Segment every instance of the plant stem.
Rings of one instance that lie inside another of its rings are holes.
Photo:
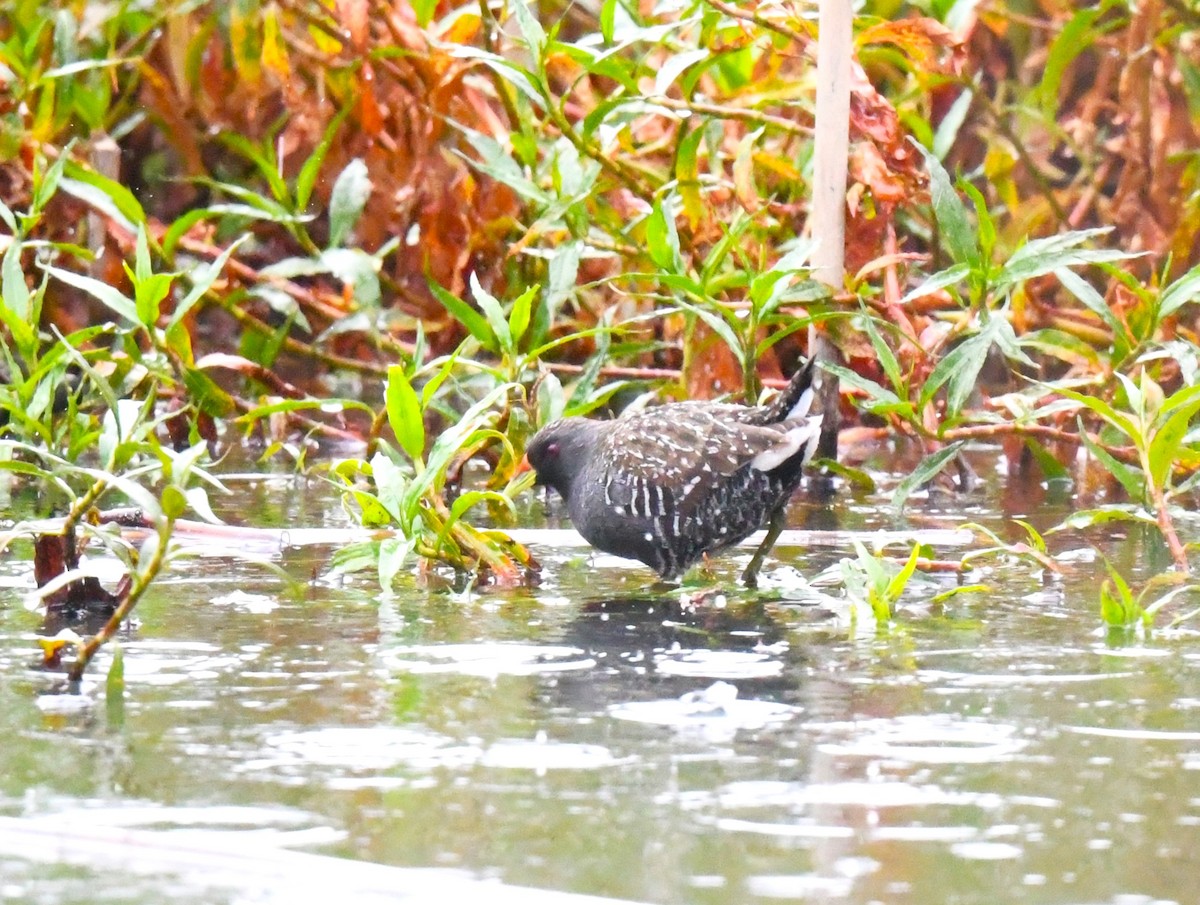
[[[164,517],[158,533],[158,543],[149,562],[135,572],[125,597],[101,630],[81,646],[76,659],[68,672],[68,678],[73,688],[77,687],[88,664],[100,647],[114,635],[133,610],[142,595],[164,566],[174,523],[174,518]]]
[[[1190,569],[1185,548],[1179,538],[1174,526],[1164,488],[1160,486],[1151,486],[1150,495],[1155,508],[1158,525],[1178,570],[1185,575],[1189,573]],[[1143,461],[1142,465],[1145,475],[1150,476],[1149,461]],[[1147,484],[1153,484],[1157,482],[1147,480]]]

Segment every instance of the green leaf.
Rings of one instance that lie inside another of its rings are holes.
[[[223,523],[211,508],[207,492],[204,487],[197,486],[187,489],[184,493],[188,507],[202,519],[210,524],[219,525]]]
[[[523,38],[529,51],[536,61],[540,61],[547,40],[545,32],[531,8],[531,0],[513,0],[509,7],[514,15]]]
[[[979,272],[983,265],[981,252],[967,215],[967,209],[959,197],[946,171],[939,160],[920,144],[915,144],[925,159],[929,171],[931,200],[935,217],[953,262],[967,264],[972,272]]]
[[[1041,82],[1035,95],[1046,121],[1054,121],[1060,104],[1060,88],[1063,75],[1074,60],[1094,43],[1098,34],[1094,26],[1097,19],[1112,3],[1104,2],[1099,6],[1080,9],[1069,19],[1051,44],[1045,60]]]
[[[1101,618],[1106,625],[1113,628],[1123,628],[1128,626],[1127,613],[1121,601],[1113,592],[1113,583],[1106,579],[1102,584],[1100,591],[1101,607]]]
[[[425,470],[414,479],[405,494],[405,507],[415,507],[419,501],[435,481],[443,479],[445,470],[466,440],[480,425],[484,419],[492,415],[491,407],[511,390],[509,385],[503,384],[494,388],[467,410],[459,421],[441,433],[435,441],[427,459]]]
[[[1104,561],[1104,568],[1108,569],[1109,577],[1112,583],[1112,587],[1116,588],[1117,596],[1122,606],[1126,607],[1126,611],[1132,611],[1139,603],[1134,599],[1133,590],[1128,583],[1105,556]]]
[[[579,267],[585,245],[577,239],[554,248],[548,264],[548,282],[544,305],[546,313],[552,321],[563,302],[575,292],[577,284]]]
[[[347,104],[342,106],[341,111],[333,117],[326,128],[321,141],[305,161],[301,168],[296,180],[295,192],[297,208],[302,211],[307,207],[322,166],[338,130],[354,105]]]
[[[545,110],[546,102],[543,93],[536,84],[538,80],[534,74],[493,53],[464,44],[453,43],[439,45],[451,57],[480,60],[484,65],[511,85],[533,105],[540,110]],[[460,129],[462,124],[455,123]]]
[[[507,320],[504,315],[500,302],[483,288],[478,279],[477,274],[473,271],[468,279],[474,300],[482,311],[486,320],[502,351],[511,356],[515,351],[515,344]]]
[[[1028,544],[1037,551],[1044,554],[1048,551],[1044,538],[1032,524],[1023,519],[1016,518],[1012,520],[1025,530],[1028,540]]]
[[[36,327],[32,322],[31,313],[31,294],[28,289],[21,263],[22,243],[18,240],[14,239],[5,252],[2,264],[0,264],[0,316],[12,333],[18,349],[27,350],[35,347],[37,338]]]
[[[704,136],[704,129],[696,128],[682,135],[676,144],[675,175],[678,192],[684,212],[691,222],[695,223],[705,219],[706,211],[701,190],[700,167],[698,156],[699,145]]]
[[[182,490],[174,485],[167,485],[163,490],[161,502],[163,514],[169,519],[174,520],[178,519],[186,512],[188,505],[187,499]]]
[[[513,303],[509,317],[508,324],[514,346],[518,344],[529,326],[533,299],[539,294],[540,287],[537,283],[527,288]]]
[[[928,599],[930,604],[937,605],[944,603],[953,598],[964,594],[973,593],[990,593],[994,590],[993,587],[986,584],[979,583],[975,584],[957,586],[941,592]]]
[[[977,239],[983,261],[989,261],[996,242],[996,226],[986,200],[981,192],[973,184],[961,179],[959,184],[962,190],[972,201],[976,213]]]
[[[844,464],[831,459],[819,458],[810,462],[809,467],[815,470],[826,471],[840,477],[859,491],[870,494],[876,492],[876,483],[874,479],[867,471]]]
[[[1061,268],[1083,265],[1119,261],[1140,257],[1140,253],[1130,253],[1115,249],[1088,249],[1079,247],[1091,239],[1109,233],[1111,228],[1106,227],[1076,231],[1035,239],[1020,247],[1001,268],[995,279],[995,285],[998,291],[1036,277],[1051,273]]]
[[[647,249],[656,266],[669,273],[676,274],[682,271],[679,242],[674,215],[667,213],[661,199],[657,199],[654,203],[653,209],[646,221],[646,233]]]
[[[862,321],[864,329],[875,351],[883,370],[896,394],[907,396],[907,384],[901,372],[898,360],[892,350],[876,327],[872,315],[866,314]]]
[[[1103,420],[1110,424],[1136,444],[1143,442],[1142,432],[1133,418],[1126,414],[1117,410],[1107,402],[1097,397],[1080,393],[1065,387],[1043,384],[1050,391],[1079,403],[1097,415]]]
[[[1048,482],[1071,482],[1071,472],[1061,463],[1039,442],[1033,438],[1027,438],[1025,444],[1042,471],[1043,475]]]
[[[1138,501],[1146,499],[1147,491],[1145,477],[1140,469],[1126,464],[1118,460],[1107,451],[1091,440],[1081,422],[1079,428],[1079,434],[1086,448],[1122,485],[1129,496]]]
[[[437,538],[435,548],[440,549],[449,535],[454,524],[459,521],[466,512],[476,506],[487,501],[491,501],[502,505],[511,513],[516,513],[512,500],[498,491],[482,490],[474,490],[463,493],[454,501],[449,514]]]
[[[329,247],[336,247],[341,245],[357,223],[372,191],[372,185],[365,162],[360,158],[354,158],[339,174],[332,189],[329,214],[330,222]]]
[[[378,569],[381,541],[375,540],[358,543],[349,544],[335,550],[330,558],[331,575],[335,576]]]
[[[1124,323],[1115,314],[1100,294],[1085,280],[1073,271],[1066,268],[1058,268],[1053,272],[1061,285],[1066,289],[1087,308],[1099,317],[1114,333],[1114,339],[1123,342],[1126,349],[1135,345]]]
[[[61,189],[93,206],[100,212],[112,217],[133,232],[147,222],[146,214],[141,204],[129,189],[121,183],[86,168],[73,161],[66,161],[65,172],[70,178],[61,179]]]
[[[910,555],[904,566],[889,581],[884,592],[884,596],[889,605],[889,610],[901,597],[915,571],[920,553],[920,545],[914,544]]]
[[[148,275],[145,279],[134,280],[135,300],[139,321],[146,329],[153,329],[159,319],[161,308],[161,303],[170,291],[174,278],[174,274],[162,273]]]
[[[276,202],[281,202],[288,198],[289,190],[280,172],[280,167],[273,151],[273,143],[268,140],[265,145],[266,153],[250,139],[235,131],[223,131],[217,136],[221,142],[253,163],[257,169],[259,174],[267,183]]]
[[[47,267],[46,272],[63,282],[88,293],[130,324],[136,326],[142,323],[136,304],[109,284],[96,279],[56,267]]]
[[[599,23],[601,34],[605,43],[610,45],[613,40],[615,15],[616,7],[618,0],[602,0],[599,17]]]
[[[71,151],[76,141],[72,140],[60,151],[56,160],[42,173],[40,156],[35,167],[33,181],[33,196],[30,214],[39,215],[59,189],[66,164],[73,163]],[[44,91],[43,100],[48,100],[50,104],[54,104],[54,91]],[[38,37],[36,28],[30,38],[31,42]],[[0,52],[0,58],[6,55]],[[9,61],[15,62],[10,56]]]
[[[932,146],[933,154],[940,160],[945,159],[954,145],[974,98],[974,91],[967,89],[962,91],[941,117],[937,129],[932,138]]]
[[[382,448],[372,458],[370,462],[371,474],[375,485],[377,502],[390,514],[390,518],[408,537],[413,534],[420,516],[420,494],[409,493],[416,479],[406,469],[402,469]]]
[[[153,273],[146,231],[144,224],[138,225],[135,247],[135,263],[133,271],[133,280],[137,281],[149,279]]]
[[[412,0],[412,9],[418,26],[423,29],[429,26],[437,7],[437,0]],[[390,582],[384,583],[381,577],[381,587],[388,587]]]
[[[562,417],[566,404],[565,394],[560,379],[552,372],[546,372],[538,382],[536,397],[538,416],[538,427],[544,426]]]
[[[947,417],[952,418],[960,414],[967,400],[977,385],[978,377],[994,339],[993,333],[986,325],[980,332],[962,341],[940,360],[922,387],[918,408],[927,405],[942,386],[947,384]]]
[[[915,299],[930,295],[939,290],[962,282],[971,273],[971,266],[966,263],[958,263],[928,277],[925,281],[907,293],[900,301],[901,307]]]
[[[235,250],[244,242],[250,238],[249,234],[243,234],[210,263],[197,266],[188,273],[192,287],[186,296],[177,304],[168,324],[168,330],[181,323],[194,306],[199,303],[212,287]]]
[[[452,373],[463,350],[463,346],[461,343],[438,367],[437,372],[425,384],[421,393],[421,405],[423,409],[427,409],[442,385]],[[437,362],[430,362],[431,366]]]
[[[906,400],[902,400],[896,393],[846,367],[828,362],[820,362],[820,368],[838,377],[840,381],[847,385],[866,392],[870,403],[868,410],[879,404],[900,407],[908,404]]]
[[[425,432],[423,416],[420,403],[416,394],[410,383],[403,367],[399,365],[392,365],[388,369],[385,397],[388,422],[401,446],[414,463],[421,463],[424,452],[425,440]]]
[[[1188,434],[1192,419],[1200,409],[1200,386],[1192,386],[1175,393],[1164,402],[1150,438],[1147,453],[1150,469],[1151,485],[1156,488],[1166,489],[1184,439]]]
[[[204,371],[191,367],[185,367],[183,371],[183,380],[188,392],[188,397],[199,410],[219,419],[230,417],[238,411],[235,400],[210,377]]]
[[[1200,265],[1197,265],[1163,290],[1158,303],[1158,318],[1164,318],[1172,314],[1185,304],[1200,299]]]
[[[491,328],[487,319],[465,302],[455,296],[429,276],[428,285],[435,297],[446,309],[484,348],[493,353],[499,353],[499,345],[496,335]]]
[[[710,51],[706,46],[676,53],[665,60],[656,70],[652,93],[656,95],[665,95],[672,84],[687,68],[700,61],[706,59],[710,56]]]
[[[942,448],[925,457],[910,474],[903,479],[894,492],[892,502],[893,509],[902,509],[907,498],[918,488],[931,480],[953,461],[964,445],[963,441],[959,441]]]
[[[734,355],[740,367],[745,368],[747,364],[745,358],[746,351],[741,338],[736,334],[730,324],[721,314],[702,305],[693,303],[680,299],[680,304],[701,319],[728,347]]]
[[[391,588],[396,577],[411,555],[415,547],[416,539],[412,537],[400,537],[385,538],[380,542],[378,550],[378,579],[381,588],[386,590]],[[436,6],[436,0],[433,0],[433,6]]]

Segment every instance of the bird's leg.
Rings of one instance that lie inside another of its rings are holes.
[[[769,521],[765,538],[758,548],[742,575],[742,581],[748,587],[755,587],[757,583],[757,575],[767,554],[777,541],[786,524],[785,506],[780,506],[772,514]]]

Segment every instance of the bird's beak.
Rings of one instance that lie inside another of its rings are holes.
[[[533,470],[533,468],[529,462],[527,456],[524,455],[516,467],[514,472],[514,476],[518,476],[524,474]]]

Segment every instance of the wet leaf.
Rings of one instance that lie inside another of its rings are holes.
[[[1193,417],[1200,411],[1200,385],[1182,389],[1165,400],[1158,414],[1158,421],[1150,438],[1147,453],[1150,469],[1151,486],[1162,489],[1168,486],[1172,470],[1178,459],[1184,441],[1189,432]]]
[[[141,321],[138,309],[135,303],[112,286],[94,278],[56,267],[47,267],[46,272],[63,282],[89,294],[132,325],[139,325]]]
[[[62,189],[94,207],[102,213],[112,218],[131,233],[136,233],[138,226],[146,224],[146,214],[141,204],[127,187],[98,173],[72,162],[64,168],[70,178],[64,177],[61,183]]]
[[[1131,521],[1157,526],[1157,520],[1144,509],[1128,504],[1115,504],[1074,512],[1047,533],[1056,533],[1066,530],[1080,530],[1114,522],[1126,522]]]
[[[442,287],[430,277],[428,284],[435,297],[458,322],[486,349],[496,354],[501,349],[496,335],[490,326],[488,320],[463,301]]]
[[[365,162],[360,158],[354,158],[339,174],[333,186],[330,203],[330,229],[329,246],[334,247],[342,245],[356,225],[369,198],[372,190],[372,185]]]
[[[906,407],[911,409],[911,404],[897,396],[896,393],[846,367],[826,362],[821,362],[820,367],[824,370],[837,376],[839,380],[847,385],[863,391],[868,395],[867,403],[862,405],[865,410],[872,411],[881,405],[893,406],[898,410]]]
[[[918,143],[917,147],[923,155],[929,172],[931,199],[935,217],[949,252],[954,262],[968,265],[972,271],[979,271],[983,264],[981,253],[967,214],[967,209],[960,199],[948,174],[938,159]]]
[[[944,288],[961,283],[971,273],[971,266],[966,263],[959,263],[932,275],[905,295],[899,303],[903,306],[916,299],[922,298],[933,294]]]
[[[1158,316],[1162,319],[1173,314],[1184,305],[1195,301],[1200,300],[1200,265],[1197,265],[1163,290],[1158,305]]]
[[[499,301],[483,288],[476,273],[472,271],[469,280],[473,298],[483,313],[491,332],[495,337],[500,349],[505,353],[510,355],[515,352],[515,345],[512,334]]]
[[[387,415],[389,424],[402,447],[414,463],[420,464],[424,453],[425,439],[424,421],[420,402],[402,366],[394,365],[389,367],[385,395]]]
[[[181,323],[194,306],[200,303],[206,294],[211,290],[231,256],[243,243],[249,239],[249,235],[243,235],[236,240],[210,263],[198,265],[188,273],[192,283],[192,288],[177,305],[168,323],[168,330]]]
[[[540,285],[534,284],[528,288],[514,300],[509,317],[508,325],[514,347],[518,344],[529,326],[533,301],[538,295],[540,291]]]
[[[562,385],[557,376],[552,372],[547,372],[539,382],[536,396],[538,408],[538,426],[544,426],[562,417],[564,412],[566,401]]]
[[[682,269],[679,242],[674,216],[667,213],[662,200],[656,200],[651,214],[646,220],[646,232],[647,250],[656,265],[669,273],[680,273]]]
[[[907,383],[900,369],[899,362],[891,348],[875,326],[874,318],[868,315],[863,318],[861,322],[866,333],[875,351],[879,362],[897,396],[903,395],[907,396]]]
[[[1127,464],[1117,459],[1105,449],[1092,440],[1080,423],[1079,432],[1085,447],[1120,483],[1130,497],[1138,501],[1146,499],[1147,489],[1145,476],[1139,468]]]
[[[925,457],[912,472],[900,482],[893,494],[892,507],[897,510],[902,509],[907,498],[917,489],[930,481],[952,462],[961,450],[964,444],[960,441],[944,447]]]
[[[393,585],[395,578],[410,558],[415,546],[415,539],[410,537],[399,536],[384,539],[379,543],[377,555],[378,578],[381,589],[390,589]]]
[[[1021,282],[1056,271],[1061,268],[1083,265],[1128,260],[1142,255],[1114,249],[1090,249],[1081,247],[1085,242],[1112,232],[1110,227],[1082,230],[1030,240],[1018,249],[1001,268],[995,279],[996,288],[1001,290]]]
[[[186,512],[188,504],[186,496],[179,488],[173,485],[168,485],[163,490],[161,504],[163,514],[172,520],[178,519]]]

